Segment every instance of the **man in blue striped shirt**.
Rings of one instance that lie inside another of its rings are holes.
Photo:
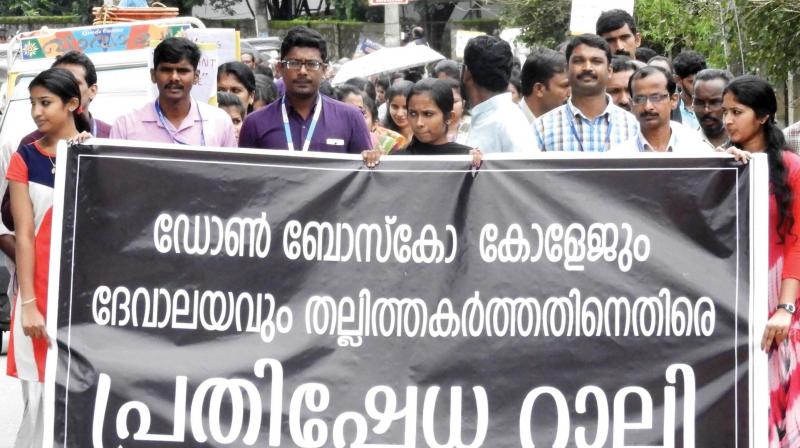
[[[565,105],[559,107],[538,118],[533,125],[538,145],[544,151],[559,151],[606,152],[611,146],[624,142],[639,134],[639,123],[633,115],[614,105],[610,97],[606,92],[606,85],[611,74],[611,52],[605,40],[592,33],[574,37],[565,50],[568,63],[568,73],[572,95]]]

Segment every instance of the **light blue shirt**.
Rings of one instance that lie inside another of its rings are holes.
[[[682,98],[680,98],[678,105],[678,109],[681,115],[681,123],[692,129],[695,129],[699,127],[699,122],[694,112],[693,108],[687,108]]]
[[[512,101],[510,93],[501,93],[479,104],[471,109],[471,127],[465,144],[473,148],[478,148],[484,153],[509,152],[538,152],[539,149],[529,124],[519,106]]]

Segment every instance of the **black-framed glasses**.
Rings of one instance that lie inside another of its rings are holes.
[[[713,111],[722,109],[723,99],[714,99],[707,101],[699,100],[695,97],[693,104],[693,108],[696,110],[703,110],[707,109]]]
[[[648,100],[652,104],[659,104],[671,96],[667,93],[661,93],[663,94],[640,95],[633,96],[632,99],[633,104],[638,105],[644,105]]]
[[[286,68],[290,70],[300,70],[304,65],[308,71],[318,71],[324,67],[325,63],[315,60],[297,60],[292,59],[288,60],[283,60],[279,62]]]

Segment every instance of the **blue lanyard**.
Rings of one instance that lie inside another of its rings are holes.
[[[177,135],[177,131],[171,123],[166,120],[160,105],[159,99],[156,99],[155,104],[155,110],[163,127],[174,143],[185,145],[189,145],[190,144],[180,139]],[[200,146],[206,146],[204,131],[203,120],[200,111],[199,104],[197,110],[200,119],[201,141]]]
[[[575,115],[568,101],[566,104],[567,110],[569,117],[569,122],[571,131],[574,137],[578,143],[580,148],[580,152],[585,152],[582,142],[582,138],[578,133],[574,123],[575,119]],[[610,119],[610,113],[607,119],[608,124],[606,137],[604,141],[606,144],[610,146],[610,139],[612,127],[612,123]]]
[[[308,151],[312,137],[318,122],[322,107],[322,94],[318,93],[318,99],[310,127],[303,144],[302,151]],[[287,112],[285,103],[285,94],[281,101],[283,124],[288,148],[291,152],[295,150],[294,146]]]

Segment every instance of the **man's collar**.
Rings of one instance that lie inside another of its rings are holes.
[[[471,113],[474,117],[488,111],[495,109],[499,105],[504,102],[511,102],[511,92],[503,92],[495,95],[485,100],[471,109]]]
[[[570,110],[573,117],[577,116],[586,119],[587,121],[591,121],[572,101],[572,96],[570,96],[567,101],[568,106],[568,110]],[[607,103],[606,107],[601,114],[600,114],[594,119],[605,116],[610,116],[612,111],[615,106],[611,97],[609,94],[605,93]]]
[[[678,123],[671,121],[669,122],[670,132],[670,137],[667,144],[666,152],[674,152],[674,149],[677,143],[677,130],[676,126]],[[638,138],[638,146],[640,151],[647,152],[662,152],[660,151],[656,151],[646,138],[643,133],[640,126]]]

